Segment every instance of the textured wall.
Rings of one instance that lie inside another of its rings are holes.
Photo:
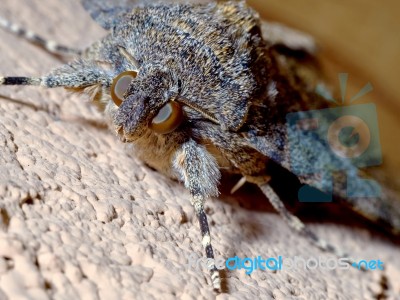
[[[190,254],[202,255],[197,222],[189,201],[189,195],[180,184],[171,181],[144,166],[116,138],[104,125],[101,115],[79,97],[69,95],[63,90],[0,87],[0,257],[0,299],[72,299],[150,299],[154,298],[211,299],[215,297],[209,285],[208,273],[184,269]],[[398,259],[398,247],[385,238],[367,229],[361,221],[335,222],[341,217],[322,214],[309,219],[308,225],[325,239],[351,252],[354,257],[366,259],[381,259],[387,267],[383,273],[377,271],[365,273],[352,269],[347,271],[301,270],[273,272],[256,271],[249,277],[242,271],[225,271],[228,294],[222,294],[216,298],[255,299],[374,299],[381,294],[393,300],[400,292],[400,263]],[[301,237],[294,235],[271,209],[264,197],[250,187],[241,190],[232,197],[225,192],[235,183],[228,178],[223,181],[223,193],[220,199],[209,199],[207,207],[217,257],[246,256],[321,257],[325,259],[333,257],[312,247]],[[57,41],[78,47],[88,45],[103,34],[75,1],[59,1],[21,0],[2,0],[0,15]],[[0,74],[15,75],[33,75],[45,73],[62,63],[57,58],[0,30]]]

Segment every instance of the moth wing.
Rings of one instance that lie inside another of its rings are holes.
[[[108,30],[113,27],[124,14],[130,12],[133,8],[143,6],[149,5],[149,1],[143,0],[81,0],[81,3],[85,10],[90,14],[94,21],[95,21],[105,29]],[[209,0],[157,0],[155,1],[150,1],[151,5],[156,4],[162,4],[185,3],[202,3],[213,2]]]
[[[325,123],[330,124],[337,118],[338,110],[328,105],[328,101],[316,93],[309,93],[315,97],[306,98],[296,91],[289,93],[283,84],[280,88],[277,77],[276,86],[269,86],[270,99],[264,104],[254,103],[250,109],[246,134],[248,142],[256,149],[293,174],[304,184],[299,191],[299,200],[307,202],[327,202],[332,201],[327,195],[348,205],[354,210],[365,217],[383,225],[396,234],[400,234],[400,201],[399,193],[376,180],[358,167],[359,163],[349,158],[344,158],[332,150],[334,146],[327,135],[326,129],[321,124]],[[361,163],[365,166],[376,166],[380,164],[379,153],[373,151],[362,159]],[[335,141],[339,143],[339,138]]]

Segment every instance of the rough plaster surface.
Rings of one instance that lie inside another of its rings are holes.
[[[376,299],[376,295],[386,295],[388,299],[400,299],[400,273],[399,248],[388,239],[363,228],[335,222],[308,222],[309,226],[321,236],[361,259],[382,259],[386,268],[384,272],[373,271],[364,273],[354,269],[327,271],[320,269],[271,272],[255,271],[250,277],[242,271],[224,271],[227,293],[216,296],[212,291],[207,271],[188,270],[185,265],[190,254],[202,255],[200,237],[196,219],[189,201],[189,194],[180,184],[165,178],[145,166],[130,153],[104,125],[101,115],[87,103],[75,96],[71,96],[62,90],[0,87],[0,234],[0,299],[175,299],[256,299]],[[220,199],[209,199],[207,207],[217,257],[244,256],[320,257],[324,259],[333,257],[310,246],[302,237],[294,235],[270,208],[262,195],[247,187],[233,197],[224,192]],[[76,1],[2,0],[0,14],[45,36],[66,44],[84,47],[105,33],[90,19]],[[0,74],[15,75],[36,75],[44,73],[61,64],[59,60],[40,49],[0,30]],[[224,184],[233,186],[234,182],[227,179]]]

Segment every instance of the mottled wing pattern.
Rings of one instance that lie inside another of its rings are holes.
[[[376,185],[374,181],[366,180],[366,174],[358,169],[350,160],[342,158],[332,152],[324,137],[317,134],[311,130],[301,130],[287,120],[288,114],[328,108],[332,105],[318,93],[316,93],[316,87],[322,77],[311,53],[310,43],[289,48],[280,43],[270,43],[269,54],[273,59],[270,70],[270,80],[266,93],[265,102],[254,101],[250,108],[246,126],[242,129],[251,145],[278,164],[296,175],[301,183],[310,185],[320,190],[333,194],[333,197],[351,206],[356,211],[374,221],[381,222],[396,233],[400,233],[400,206],[399,195],[382,185],[380,196],[364,197],[349,197],[349,192],[370,195],[376,194]],[[289,130],[296,131],[296,140],[290,139],[288,135]]]
[[[115,24],[116,24],[122,15],[131,11],[133,8],[146,5],[161,4],[184,3],[202,3],[213,2],[210,0],[157,0],[154,1],[144,0],[81,0],[82,5],[88,12],[95,21],[105,29],[110,29]]]

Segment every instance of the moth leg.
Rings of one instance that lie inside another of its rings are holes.
[[[95,85],[108,86],[110,85],[112,76],[98,66],[93,63],[82,60],[77,60],[62,66],[49,74],[42,77],[0,77],[0,85],[26,85],[39,86],[49,88],[63,87],[73,89],[80,89]]]
[[[247,181],[258,185],[269,200],[274,208],[282,217],[292,229],[306,237],[313,244],[322,250],[330,252],[340,257],[345,255],[323,240],[318,238],[316,234],[311,231],[295,216],[288,211],[278,196],[270,186],[268,183],[270,179],[268,172],[265,168],[265,166],[269,161],[265,161],[265,157],[257,151],[249,147],[234,135],[226,132],[222,134],[211,126],[203,125],[203,135],[206,135],[218,148],[223,150],[226,157],[240,170]],[[241,180],[238,185],[241,185],[245,180]]]
[[[333,254],[339,257],[343,258],[347,258],[347,255],[325,241],[319,238],[313,231],[309,230],[301,220],[295,216],[290,213],[286,208],[278,196],[268,183],[259,183],[258,185],[262,191],[269,200],[271,204],[274,208],[281,216],[292,229],[306,237],[311,243],[317,247],[322,250]],[[354,262],[352,259],[348,258],[347,261],[350,265]]]
[[[221,281],[219,272],[215,265],[215,261],[213,248],[211,243],[211,239],[207,217],[204,210],[204,204],[205,200],[204,197],[198,196],[196,197],[192,196],[192,205],[194,206],[197,218],[198,218],[202,239],[202,244],[206,254],[207,259],[211,260],[208,266],[210,269],[210,274],[212,282],[213,288],[217,291],[221,291]]]
[[[48,88],[62,87],[67,89],[72,92],[83,93],[88,95],[93,104],[97,106],[102,111],[105,109],[109,100],[108,91],[112,81],[112,74],[109,73],[93,63],[80,59],[64,65],[45,76],[41,77],[0,77],[0,85],[23,85],[38,86]]]
[[[47,40],[44,38],[31,31],[27,30],[0,17],[0,27],[16,35],[17,36],[26,40],[41,47],[50,53],[63,56],[74,56],[82,54],[80,50],[70,48],[66,46],[61,45],[56,42],[51,40]]]
[[[0,77],[0,85],[23,85],[40,86],[42,81],[42,79],[41,78],[29,77]]]
[[[314,232],[308,229],[302,221],[288,211],[278,196],[268,183],[258,184],[260,188],[265,195],[269,200],[271,204],[274,208],[281,216],[292,229],[303,235],[314,245],[322,250],[333,254],[337,256],[337,257],[346,258],[348,263],[351,265],[355,262],[344,253],[340,251],[335,247],[328,243],[324,240],[319,238]],[[364,271],[366,270],[363,266],[360,270]]]
[[[217,185],[220,178],[220,173],[216,162],[213,156],[208,153],[204,147],[196,144],[193,140],[184,143],[176,153],[173,163],[175,169],[185,186],[191,192],[191,202],[195,210],[196,215],[199,222],[202,239],[202,244],[208,260],[210,272],[213,288],[217,291],[221,291],[221,281],[219,272],[215,265],[214,254],[213,248],[211,243],[211,239],[209,227],[206,214],[204,210],[205,199],[211,196],[216,196],[218,193]]]

